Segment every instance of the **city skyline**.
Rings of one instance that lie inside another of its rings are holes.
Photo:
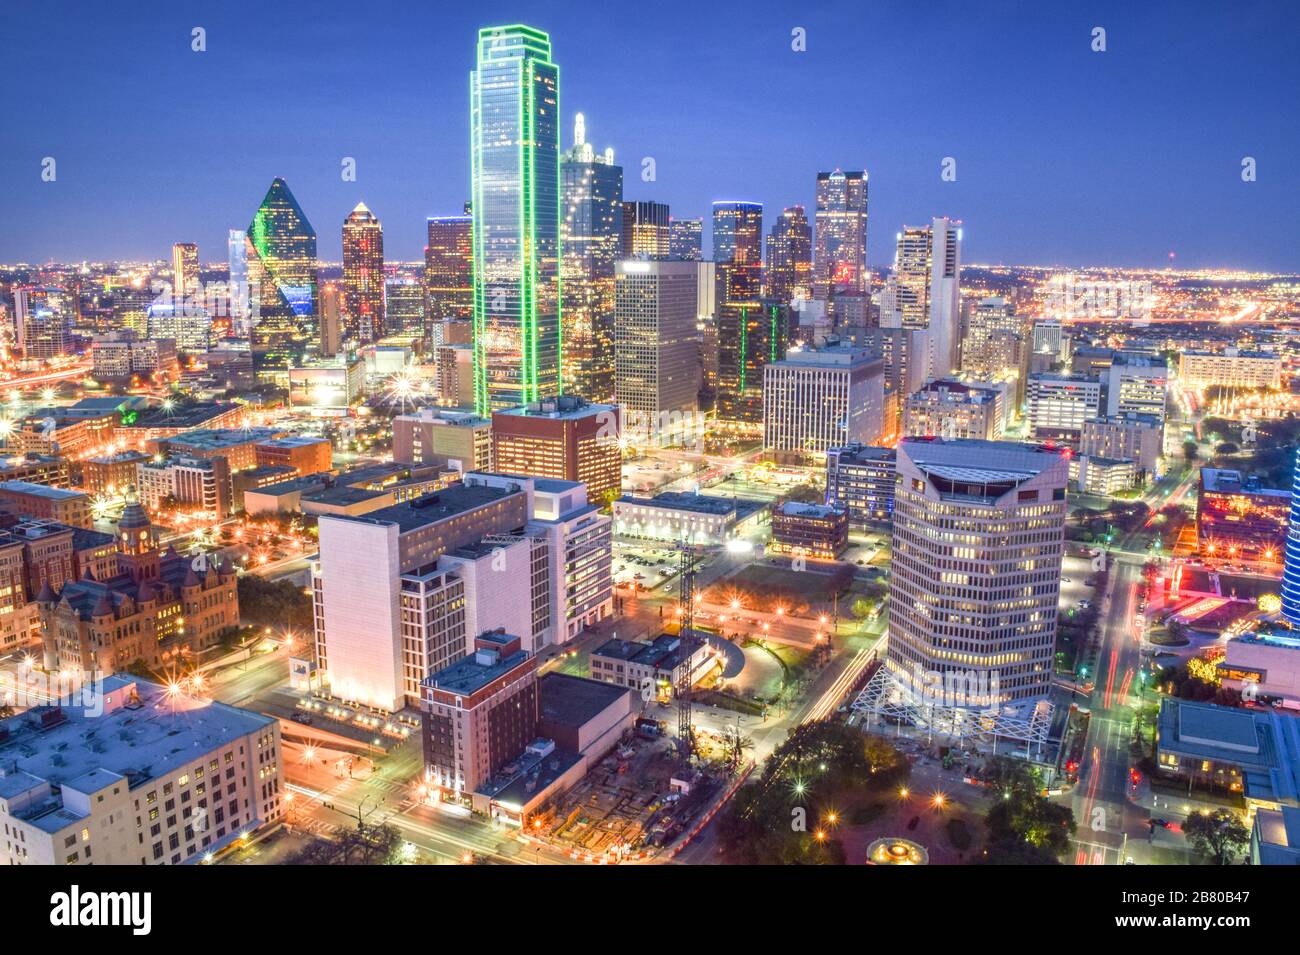
[[[267,28],[254,35],[233,26],[239,10],[183,18],[165,9],[123,25],[96,10],[56,23],[38,19],[35,5],[21,4],[4,17],[15,47],[15,81],[0,95],[12,113],[30,114],[21,146],[0,157],[0,179],[25,230],[0,236],[0,260],[11,262],[145,260],[165,259],[173,242],[196,241],[203,264],[221,261],[225,234],[242,223],[269,178],[286,178],[311,222],[338,222],[360,201],[384,221],[390,260],[419,261],[427,217],[458,214],[471,188],[466,134],[473,34],[480,25],[522,19],[551,34],[557,62],[568,63],[560,117],[561,149],[569,147],[573,114],[583,111],[627,171],[627,200],[667,202],[677,218],[707,216],[714,200],[740,197],[763,203],[770,218],[794,203],[812,210],[817,172],[866,168],[871,181],[870,266],[889,263],[892,233],[940,214],[967,222],[968,262],[1163,267],[1219,267],[1293,271],[1286,249],[1269,241],[1295,216],[1298,194],[1285,162],[1298,134],[1272,120],[1296,75],[1290,58],[1263,50],[1287,32],[1255,29],[1283,9],[1266,3],[1249,7],[1249,15],[1202,13],[1190,21],[1103,5],[1087,17],[1023,9],[976,22],[962,12],[939,24],[912,13],[886,12],[874,27],[765,6],[691,11],[698,30],[680,35],[673,3],[637,15],[646,39],[627,68],[615,22],[553,10],[527,14],[503,5],[471,13],[394,15],[370,27],[346,26],[363,65],[382,59],[380,71],[319,65],[277,85],[286,102],[269,102],[229,80],[235,64],[270,57],[291,77],[344,28],[321,18],[294,17],[295,8],[262,12]],[[155,149],[157,120],[150,110],[129,110],[109,123],[61,123],[58,105],[79,92],[71,76],[23,67],[27,57],[50,45],[83,47],[100,96],[112,101],[149,94],[163,110],[173,88],[185,93],[168,122],[169,135],[193,146],[180,161]],[[708,66],[700,70],[654,70],[650,51],[667,48]],[[917,76],[916,57],[958,37],[944,70]],[[999,59],[998,76],[983,67],[993,41],[1026,55]],[[1160,109],[1124,94],[1137,83],[1160,95]],[[1214,67],[1174,80],[1176,64],[1193,59]],[[326,230],[321,259],[339,261],[338,235]],[[204,53],[191,51],[191,19],[206,30]],[[1108,31],[1105,53],[1090,49],[1094,24]],[[706,39],[741,23],[722,52]],[[437,39],[433,61],[415,54],[422,37]],[[1256,159],[1258,181],[1242,182],[1242,158]],[[943,158],[956,158],[956,182],[939,177]],[[41,181],[42,159],[56,160],[57,180]],[[340,163],[356,160],[356,181],[342,181]],[[370,76],[364,97],[347,95],[359,76]],[[806,51],[792,50],[794,29],[806,30]],[[654,159],[655,181],[643,181],[644,160]],[[726,70],[731,62],[754,63],[756,72]]]

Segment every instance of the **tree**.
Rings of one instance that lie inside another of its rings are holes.
[[[734,774],[739,768],[746,750],[752,749],[754,745],[753,739],[741,733],[737,726],[729,726],[724,730],[723,741],[724,757],[730,770]]]
[[[1230,865],[1236,857],[1250,842],[1250,833],[1235,812],[1227,809],[1219,809],[1208,814],[1195,813],[1189,816],[1183,827],[1188,840],[1197,853],[1213,860],[1215,865]]]
[[[1199,445],[1194,441],[1189,440],[1183,443],[1183,452],[1186,462],[1190,465],[1194,463],[1199,457]]]

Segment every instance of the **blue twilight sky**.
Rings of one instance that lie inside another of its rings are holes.
[[[964,219],[968,263],[1164,265],[1173,250],[1178,265],[1298,270],[1294,226],[1300,218],[1299,5],[1286,2],[874,2],[665,0],[508,3],[364,0],[153,2],[2,0],[0,20],[4,49],[0,92],[0,262],[165,257],[173,241],[198,241],[203,262],[223,260],[226,229],[245,227],[274,175],[284,176],[320,237],[321,258],[338,260],[342,219],[361,200],[383,220],[389,259],[420,257],[426,216],[458,213],[468,192],[468,76],[479,26],[524,21],[550,32],[561,75],[563,146],[570,145],[573,112],[585,112],[589,139],[600,149],[612,144],[626,171],[626,198],[668,201],[676,217],[707,216],[714,198],[747,198],[765,203],[765,229],[785,204],[812,205],[815,173],[836,166],[870,171],[869,260],[888,263],[898,227],[944,214]],[[190,51],[192,27],[207,29],[207,53]],[[343,156],[356,157],[358,182],[341,182]],[[940,162],[957,159],[957,182],[940,181]],[[1257,160],[1258,182],[1242,183],[1244,156]],[[41,182],[41,160],[57,160],[57,182]],[[1106,53],[1090,50],[1093,27],[1106,28]],[[656,160],[657,182],[639,179],[644,156]],[[790,49],[794,27],[807,29],[807,52]]]

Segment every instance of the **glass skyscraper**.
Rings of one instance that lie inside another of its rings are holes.
[[[670,259],[702,261],[702,218],[677,219],[670,219],[669,229]]]
[[[812,258],[812,230],[803,207],[796,205],[786,208],[774,223],[768,240],[765,291],[766,297],[787,305],[793,298],[811,298]]]
[[[866,259],[868,187],[867,173],[861,171],[836,171],[817,175],[815,220],[816,230],[815,280],[814,294],[817,299],[824,300],[832,293],[863,293],[868,287]]]
[[[290,368],[308,340],[314,339],[318,310],[317,259],[316,235],[284,180],[276,177],[246,231],[246,250],[250,300],[253,309],[252,347],[256,363],[263,368]]]
[[[623,168],[615,164],[612,148],[598,154],[586,140],[585,119],[580,112],[574,118],[574,146],[564,154],[561,164],[563,207],[563,341],[562,376],[564,389],[600,403],[614,398],[614,342],[615,266],[623,240]]]
[[[718,201],[713,203],[713,260],[718,263],[733,262],[740,265],[754,265],[762,268],[762,203],[740,201]]]
[[[471,139],[474,278],[474,399],[478,412],[524,404],[561,391],[559,104],[559,67],[552,62],[548,35],[525,25],[482,28],[478,37],[476,68],[471,73]]]
[[[376,342],[386,334],[383,232],[381,221],[362,203],[358,204],[345,220],[342,227],[343,279],[348,338],[367,344]]]
[[[428,217],[425,262],[426,311],[430,321],[442,321],[458,319],[470,320],[473,316],[473,301],[472,216]]]
[[[1300,627],[1300,451],[1297,451],[1294,475],[1285,562],[1281,590],[1283,616],[1293,627]]]

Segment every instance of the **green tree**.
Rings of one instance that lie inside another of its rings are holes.
[[[1194,441],[1189,440],[1183,443],[1183,451],[1184,457],[1188,465],[1193,464],[1198,458],[1200,453],[1198,444]]]
[[[1220,809],[1208,814],[1194,813],[1188,817],[1183,827],[1186,837],[1197,853],[1210,859],[1217,865],[1231,865],[1237,854],[1243,851],[1250,841],[1250,833],[1235,812],[1227,809]]]

